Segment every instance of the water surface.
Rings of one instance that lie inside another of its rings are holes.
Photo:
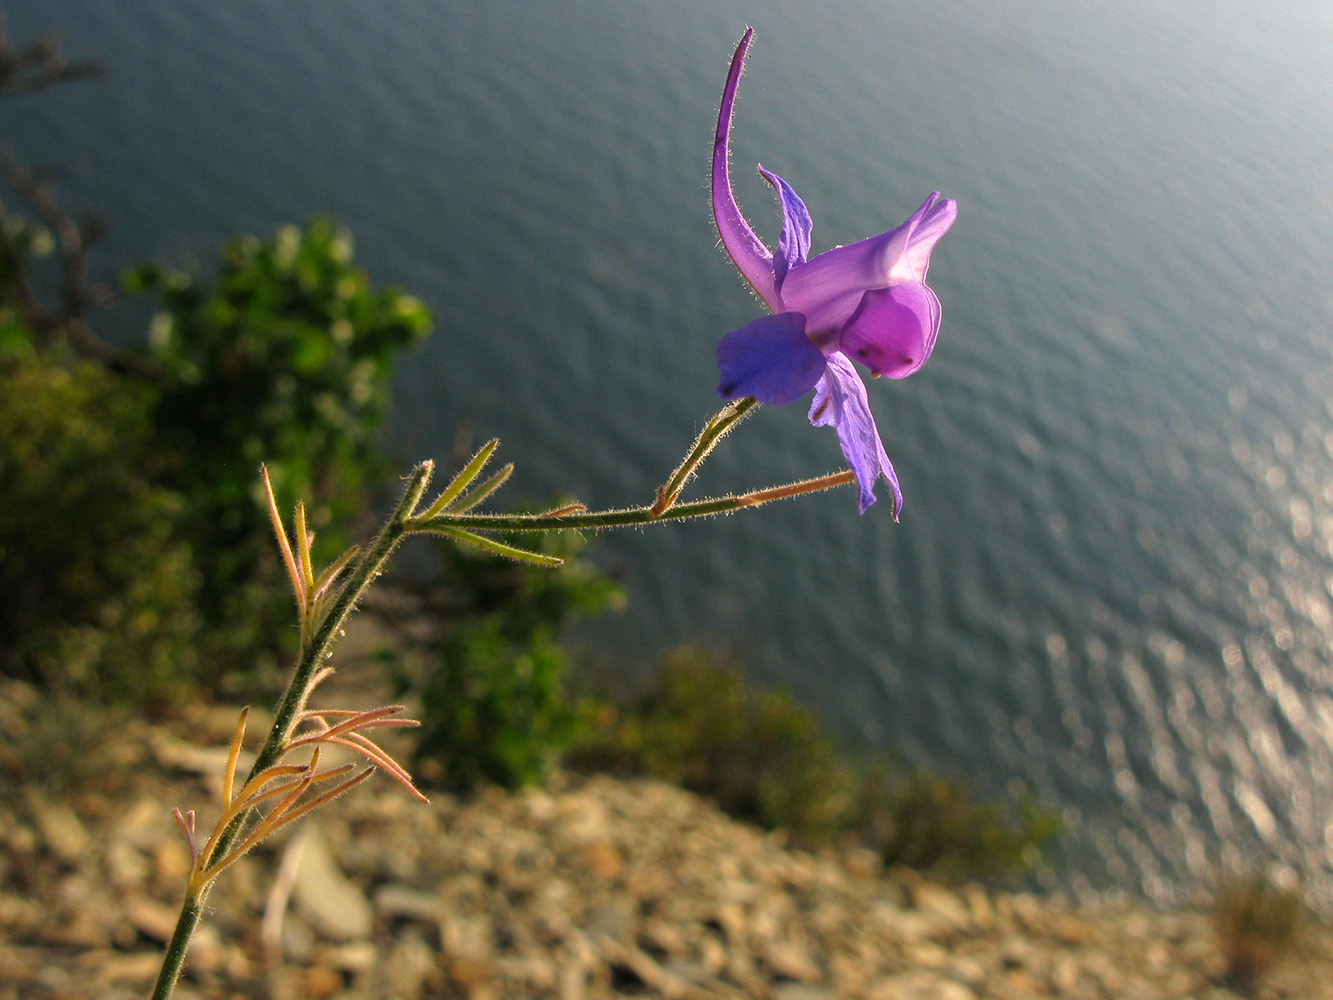
[[[359,258],[379,280],[406,286],[434,309],[439,329],[400,376],[392,440],[408,458],[445,457],[460,427],[502,437],[518,494],[574,493],[594,506],[644,502],[715,408],[714,341],[760,310],[715,247],[705,192],[711,130],[726,60],[747,22],[758,34],[742,89],[733,157],[742,205],[774,237],[778,218],[751,165],[759,160],[791,181],[812,208],[817,251],[896,226],[934,189],[960,201],[960,220],[936,251],[931,274],[945,320],[933,361],[909,381],[873,384],[872,402],[907,495],[901,525],[881,505],[859,518],[850,491],[709,522],[604,537],[598,550],[630,583],[631,611],[593,631],[602,655],[638,670],[664,645],[689,639],[721,644],[820,706],[842,731],[970,775],[991,794],[1022,778],[1072,818],[1062,875],[1072,883],[1169,893],[1224,859],[1264,853],[1327,876],[1333,779],[1329,641],[1333,634],[1333,423],[1330,364],[1333,14],[1314,2],[1261,11],[1244,3],[1116,2],[770,3],[442,2],[60,2],[9,11],[10,38],[58,29],[72,54],[102,58],[113,78],[0,106],[0,125],[27,160],[65,163],[72,197],[104,211],[113,226],[99,263],[108,272],[148,255],[208,262],[223,235],[332,212],[356,232]],[[837,442],[796,407],[762,410],[710,461],[701,491],[765,486],[837,468]]]

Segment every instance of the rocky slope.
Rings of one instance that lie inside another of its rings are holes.
[[[657,782],[563,777],[552,790],[487,795],[466,804],[444,796],[419,806],[390,781],[377,777],[243,860],[220,880],[176,996],[183,998],[593,998],[623,996],[792,1000],[1057,997],[1117,1000],[1234,996],[1215,982],[1222,965],[1206,913],[1163,912],[1131,900],[1084,902],[945,887],[907,872],[882,872],[874,857],[858,852],[815,854],[786,848],[781,838],[734,823],[696,797]],[[34,732],[41,707],[26,688],[0,689],[0,729],[11,734],[0,754],[0,773],[16,777],[0,786],[0,998],[110,998],[146,996],[173,922],[189,854],[168,812],[173,805],[199,810],[201,827],[214,817],[232,712],[199,712],[168,727],[126,722],[107,740],[84,740],[77,719]],[[1312,927],[1299,954],[1263,983],[1259,996],[1297,1000],[1333,999],[1333,941],[1325,928]]]

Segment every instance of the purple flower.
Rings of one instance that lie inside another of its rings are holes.
[[[875,502],[874,484],[881,473],[892,488],[895,521],[902,506],[902,492],[871,415],[864,384],[849,359],[860,361],[874,375],[901,379],[921,368],[934,347],[941,319],[940,303],[925,281],[930,252],[956,218],[957,205],[934,192],[904,224],[886,233],[808,258],[812,221],[807,208],[788,183],[760,166],[760,172],[775,190],[782,209],[783,225],[776,256],[758,237],[742,215],[732,193],[728,170],[729,136],[735,97],[753,29],[747,29],[734,55],[722,97],[712,167],[712,203],[721,241],[735,264],[773,313],[724,336],[717,347],[721,395],[728,400],[752,395],[762,404],[785,405],[816,389],[809,420],[816,426],[834,426],[843,452],[857,480],[861,513]]]

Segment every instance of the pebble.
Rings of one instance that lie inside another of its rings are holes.
[[[88,849],[89,836],[79,818],[67,804],[50,800],[36,788],[28,788],[27,793],[27,803],[43,845],[57,860],[67,864],[75,864]]]
[[[293,889],[293,897],[298,911],[316,931],[334,940],[343,941],[369,937],[373,923],[373,910],[364,893],[344,876],[325,839],[315,824],[308,824],[298,835],[302,838],[303,850],[297,867]]]

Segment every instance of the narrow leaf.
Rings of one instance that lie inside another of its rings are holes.
[[[458,496],[463,492],[481,472],[499,445],[499,439],[492,439],[485,444],[479,450],[461,471],[457,474],[437,500],[420,517],[424,519],[440,513]]]
[[[470,543],[495,554],[534,564],[548,566],[562,566],[563,559],[513,546],[488,537],[458,528],[444,528],[438,530],[461,541]]]
[[[305,616],[306,598],[303,581],[280,515],[277,506],[269,475],[266,466],[261,465],[261,474],[266,494],[271,521],[293,586],[303,621]]]
[[[317,597],[324,592],[338,575],[360,551],[360,545],[353,545],[321,573],[314,585],[314,593]]]
[[[450,510],[454,513],[463,513],[477,506],[507,481],[515,468],[512,462],[503,467],[488,479],[459,500]]]
[[[228,807],[232,804],[235,775],[244,736],[249,707],[245,706],[241,711],[231,744],[225,770],[224,779],[223,801],[224,807]]]

